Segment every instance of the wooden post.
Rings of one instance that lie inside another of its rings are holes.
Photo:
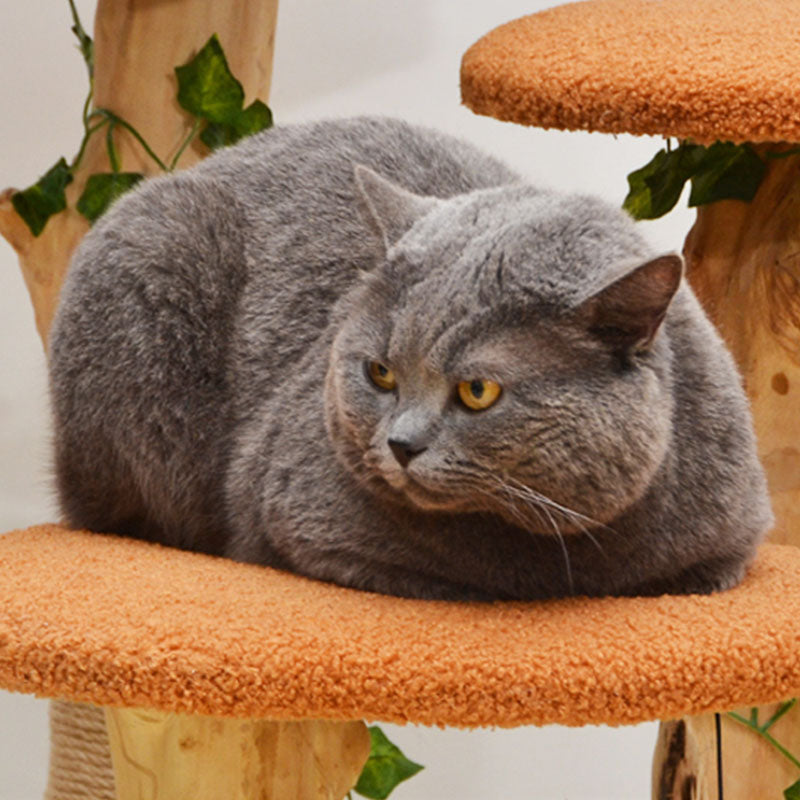
[[[751,404],[760,457],[766,472],[777,522],[769,538],[776,543],[800,545],[800,156],[769,160],[768,172],[753,202],[723,201],[699,208],[695,223],[687,238],[684,250],[689,281],[738,362]],[[717,798],[716,789],[705,779],[715,771],[704,761],[717,759],[713,715],[663,724],[654,763],[654,799]],[[781,797],[784,789],[800,777],[800,771],[754,733],[723,716],[720,728],[725,800]],[[688,785],[679,781],[670,793],[666,791],[670,752],[678,751],[683,740],[687,755],[682,769],[695,776],[697,794],[681,794]],[[776,725],[776,737],[783,739],[794,753],[800,753],[800,715],[794,711]],[[769,719],[769,707],[758,710],[760,720]],[[786,148],[760,148],[763,156]]]
[[[653,800],[759,800],[763,798],[782,798],[784,790],[800,778],[800,770],[765,739],[724,713],[719,715],[711,714],[661,724],[654,760],[652,795]],[[777,741],[795,755],[800,753],[800,711],[795,707],[767,731]],[[759,708],[759,722],[763,725],[780,705],[776,704]],[[750,709],[740,709],[735,713],[749,718]],[[718,792],[721,780],[722,795]]]
[[[752,203],[724,201],[700,208],[685,245],[689,279],[704,306],[737,360],[752,407],[760,457],[766,471],[777,520],[769,539],[774,542],[800,545],[800,157],[770,160],[768,173]]]
[[[260,800],[265,797],[280,800],[341,800],[356,782],[370,751],[370,737],[365,725],[361,722],[241,720],[187,715],[135,709],[106,709],[107,722],[116,782],[117,800]]]
[[[247,103],[256,98],[268,100],[278,0],[178,0],[174,2],[153,2],[149,0],[99,0],[95,20],[95,107],[108,108],[129,122],[140,132],[163,161],[169,162],[191,127],[190,117],[177,105],[174,68],[188,61],[206,42],[212,34],[217,32],[233,73],[243,85]],[[52,217],[40,237],[34,237],[11,205],[11,188],[0,194],[0,232],[16,250],[33,304],[38,332],[46,346],[48,331],[71,254],[88,228],[88,222],[73,208],[89,174],[110,171],[103,132],[91,139],[74,180],[67,188],[68,209]],[[158,170],[129,133],[117,128],[114,138],[120,154],[122,170],[152,174]],[[183,155],[178,165],[185,167],[197,161],[203,152],[191,147]]]

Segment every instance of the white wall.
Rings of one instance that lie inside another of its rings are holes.
[[[535,0],[282,0],[279,17],[273,91],[270,103],[278,122],[367,113],[391,114],[463,135],[503,158],[539,184],[599,194],[617,204],[624,198],[626,173],[648,161],[660,144],[652,139],[535,130],[477,117],[459,105],[458,70],[461,53],[479,36],[500,23],[554,4]],[[622,800],[649,796],[649,763],[656,727],[651,723],[634,728],[534,729],[468,732],[386,727],[409,756],[427,765],[427,769],[395,793],[398,800],[430,800],[455,796],[463,800],[525,796],[544,800],[570,798]],[[80,139],[80,110],[86,88],[83,64],[73,46],[67,0],[3,0],[0,40],[0,185],[27,186],[62,155],[72,156]],[[44,364],[28,298],[11,248],[0,242],[0,531],[55,518],[48,476],[48,430]],[[0,691],[0,800],[30,800],[41,797],[46,774],[46,702]],[[679,248],[692,217],[684,208],[646,227],[654,241],[665,249]],[[92,18],[95,0],[76,2],[87,28]]]

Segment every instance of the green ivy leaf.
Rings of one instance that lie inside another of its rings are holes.
[[[13,194],[11,200],[16,211],[26,223],[35,237],[40,235],[50,217],[66,208],[65,188],[74,179],[65,158],[61,158],[58,162],[45,173],[35,184],[24,190]]]
[[[114,200],[129,190],[144,177],[141,173],[122,172],[92,174],[88,179],[83,192],[77,203],[77,210],[92,223],[96,221],[107,210]]]
[[[785,789],[783,793],[785,800],[800,800],[800,780],[799,780],[793,784],[786,789]]]
[[[710,203],[725,199],[738,199],[749,203],[753,199],[764,177],[766,170],[766,164],[750,145],[738,145],[728,142],[718,142],[706,149],[701,162],[692,179],[692,187],[688,205],[693,207]]]
[[[672,209],[679,198],[686,180],[691,180],[692,187],[689,200],[690,207],[708,204],[724,199],[738,199],[747,202],[752,200],[766,173],[766,164],[749,144],[738,145],[728,142],[718,142],[708,147],[686,143],[671,151],[662,150],[646,165],[628,176],[629,192],[622,206],[636,219],[652,219],[662,216]]]
[[[646,165],[628,175],[629,192],[622,206],[636,219],[653,219],[662,216],[672,209],[679,199],[685,183],[694,174],[705,150],[702,146],[687,144],[683,144],[670,151],[663,149]]]
[[[271,110],[261,100],[256,100],[249,106],[243,110],[228,123],[220,123],[210,122],[200,136],[201,141],[212,150],[225,146],[233,144],[245,136],[250,135],[271,127],[273,123]]]
[[[244,92],[241,84],[231,73],[218,37],[215,33],[200,51],[186,64],[175,69],[179,87],[177,98],[182,107],[196,116],[217,123],[231,123],[242,111],[244,99]]]
[[[424,767],[407,759],[404,755],[385,735],[378,726],[371,726],[369,730],[371,741],[371,752],[354,790],[359,794],[372,800],[385,800],[398,784],[419,772]]]

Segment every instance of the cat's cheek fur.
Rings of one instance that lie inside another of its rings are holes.
[[[563,506],[599,523],[608,523],[642,497],[650,486],[668,450],[672,435],[672,410],[669,396],[654,375],[644,371],[634,385],[623,392],[620,386],[599,389],[588,393],[581,386],[562,393],[559,410],[552,424],[558,427],[558,435],[554,436],[548,423],[542,425],[551,433],[538,437],[535,429],[522,431],[520,438],[527,438],[531,443],[527,458],[521,459],[510,472],[514,480],[542,493]],[[562,529],[564,533],[582,530],[586,521],[564,519]]]

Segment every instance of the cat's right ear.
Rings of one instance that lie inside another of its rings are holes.
[[[678,289],[683,276],[684,266],[682,258],[674,253],[656,258],[638,266],[599,292],[584,304],[584,309],[588,314],[589,329],[597,336],[616,348],[628,352],[645,350],[650,347],[661,326],[673,297]]]
[[[397,242],[411,227],[416,221],[434,208],[438,201],[434,198],[417,195],[389,181],[364,165],[356,165],[354,169],[355,181],[361,198],[364,204],[367,218],[381,237],[387,249]]]

